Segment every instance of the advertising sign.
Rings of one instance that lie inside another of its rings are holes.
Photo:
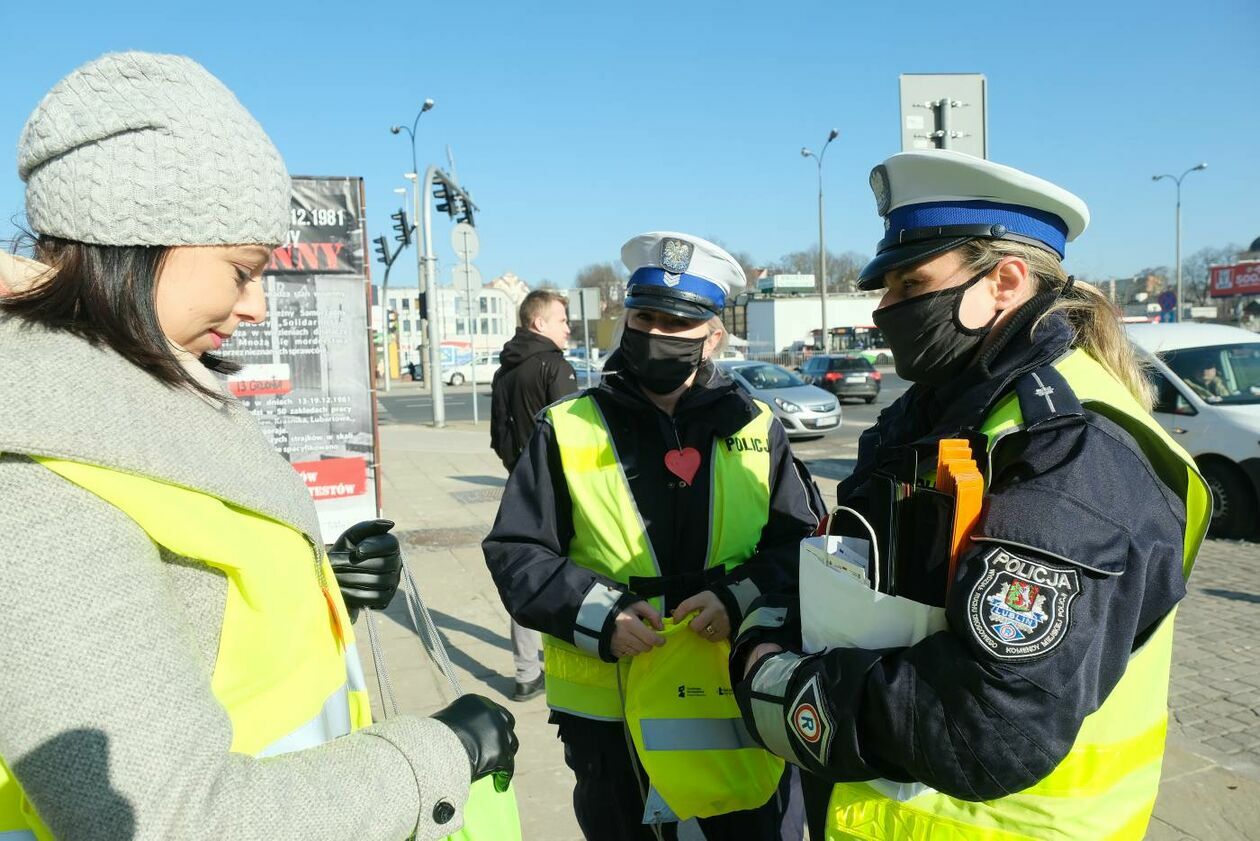
[[[294,178],[289,240],[275,251],[264,281],[269,313],[262,325],[241,325],[221,354],[245,367],[228,378],[227,388],[251,410],[276,448],[302,476],[316,504],[323,539],[330,544],[349,525],[376,517],[379,511],[374,407],[371,388],[371,350],[368,343],[367,296],[361,178]]]
[[[763,293],[786,292],[801,292],[808,293],[817,291],[817,284],[814,274],[776,274],[769,277],[762,278],[757,281],[758,291]]]
[[[1225,297],[1241,295],[1260,295],[1260,262],[1252,261],[1229,266],[1210,266],[1210,280],[1209,289],[1211,297]]]

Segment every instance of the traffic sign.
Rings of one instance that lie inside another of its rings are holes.
[[[596,287],[579,287],[564,290],[568,298],[568,316],[571,321],[580,321],[584,319],[600,319],[600,290]]]
[[[453,227],[451,235],[451,242],[454,250],[463,263],[469,263],[477,257],[479,252],[479,239],[474,226],[462,221]]]
[[[455,265],[452,270],[453,276],[453,281],[456,289],[463,289],[480,288],[482,285],[482,277],[477,267],[468,262]]]
[[[901,74],[900,81],[901,150],[906,151],[938,148],[955,150],[983,158],[987,157],[987,80],[983,74]]]

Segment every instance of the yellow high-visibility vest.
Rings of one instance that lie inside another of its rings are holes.
[[[107,468],[63,460],[38,458],[41,464],[120,509],[146,532],[155,544],[223,571],[227,589],[217,657],[210,683],[215,697],[228,713],[232,727],[231,752],[267,757],[319,745],[371,723],[369,700],[349,618],[323,549],[294,528],[199,492]],[[7,766],[0,757],[0,840],[53,839]]]
[[[1045,779],[1018,793],[991,801],[968,802],[934,791],[904,802],[886,798],[862,782],[834,786],[828,808],[827,839],[896,839],[900,841],[985,841],[1142,839],[1157,796],[1167,723],[1167,695],[1172,648],[1174,609],[1129,660],[1124,675],[1098,710],[1086,717],[1069,754]],[[1079,348],[1054,365],[1084,406],[1116,423],[1132,435],[1159,476],[1186,504],[1186,528],[1183,545],[1183,572],[1188,578],[1211,516],[1211,496],[1191,457],[1169,437],[1109,371]],[[1012,393],[998,403],[982,425],[991,451],[1004,436],[1021,429],[1023,421],[1017,397]]]
[[[625,585],[631,577],[653,577],[661,574],[646,531],[598,404],[587,395],[552,406],[548,411],[572,504],[574,535],[567,552],[571,561]],[[732,437],[713,441],[710,457],[710,524],[706,569],[721,566],[730,570],[754,554],[769,515],[770,427],[774,416],[767,406],[757,402],[760,413]],[[547,702],[550,708],[589,718],[616,721],[623,719],[616,667],[561,639],[544,636]],[[653,605],[661,609],[659,598]]]

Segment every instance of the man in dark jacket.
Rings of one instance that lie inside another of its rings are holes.
[[[519,310],[520,324],[514,336],[504,346],[500,356],[500,367],[493,378],[491,418],[491,446],[510,472],[534,431],[538,411],[577,390],[575,370],[562,356],[570,334],[567,316],[567,298],[553,290],[535,290],[526,296]]]
[[[577,390],[575,370],[562,356],[570,334],[567,316],[567,298],[552,290],[535,290],[526,296],[519,310],[519,328],[500,353],[500,367],[492,381],[491,446],[510,472],[533,434],[538,413],[553,402]],[[513,620],[511,624],[516,682],[513,699],[522,702],[543,692],[544,682],[538,658],[541,640],[538,632],[519,625]]]

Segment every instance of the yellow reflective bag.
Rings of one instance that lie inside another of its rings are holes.
[[[472,783],[464,809],[464,818],[461,830],[446,837],[449,841],[521,841],[521,832],[517,803],[514,792],[510,785],[503,793],[499,792],[494,785],[493,777],[486,777]]]
[[[464,807],[462,828],[444,837],[443,841],[521,841],[522,835],[515,792],[510,783],[500,792],[493,774],[472,783]],[[455,698],[464,694],[440,634],[420,596],[418,588],[409,568],[404,562],[401,573],[400,590],[415,630],[427,654],[448,683]],[[378,675],[387,675],[388,669],[377,635],[374,612],[366,608],[362,611],[371,644],[373,663]],[[390,682],[386,679],[380,683],[383,695],[381,705],[386,719],[399,712]]]
[[[625,718],[638,756],[651,784],[644,823],[658,823],[724,814],[761,807],[774,795],[785,767],[783,760],[761,748],[746,730],[729,681],[729,642],[708,642],[687,628],[687,620],[677,623],[667,618],[663,633],[667,644],[632,658],[625,688]]]

